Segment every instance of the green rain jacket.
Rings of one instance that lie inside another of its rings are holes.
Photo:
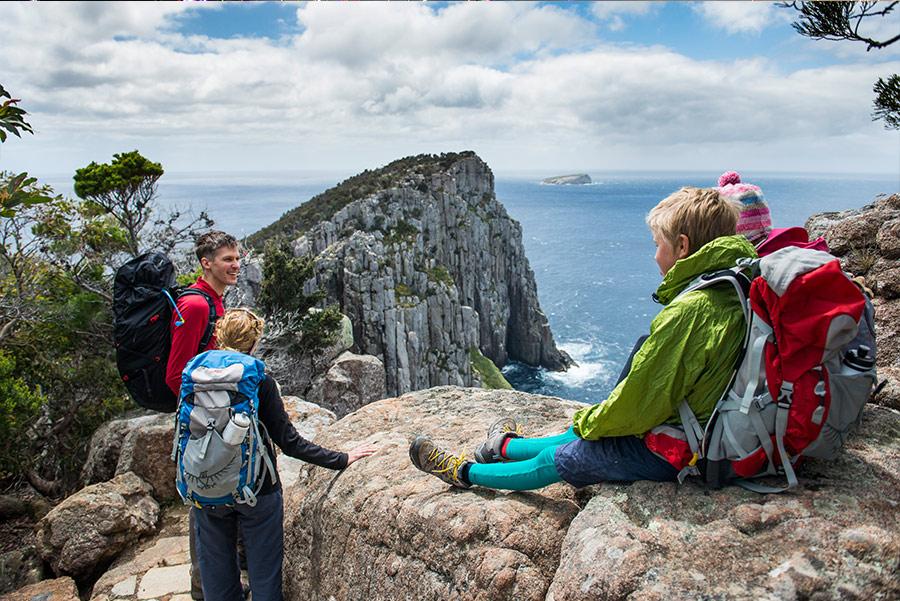
[[[655,295],[664,307],[651,323],[649,336],[635,355],[628,375],[612,392],[605,402],[581,409],[574,416],[574,432],[583,439],[594,440],[604,437],[640,435],[663,423],[679,424],[677,405],[685,398],[701,424],[705,424],[731,377],[743,338],[745,322],[736,293],[730,285],[721,285],[688,293],[675,299],[700,274],[734,266],[739,258],[756,257],[755,248],[741,235],[716,238],[691,255],[678,261],[665,276]]]

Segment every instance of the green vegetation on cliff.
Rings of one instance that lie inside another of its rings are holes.
[[[249,236],[246,241],[247,245],[258,249],[263,247],[266,241],[275,238],[285,238],[290,239],[298,237],[315,225],[330,218],[347,205],[354,201],[401,184],[407,175],[428,176],[447,169],[459,160],[476,156],[471,150],[458,153],[424,154],[402,158],[377,169],[364,171],[315,196],[308,201],[284,214],[278,220]]]
[[[479,376],[485,389],[513,389],[501,372],[493,362],[482,354],[476,347],[469,348],[469,357],[472,368]]]

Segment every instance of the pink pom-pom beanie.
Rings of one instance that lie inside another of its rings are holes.
[[[769,208],[759,187],[751,184],[742,183],[739,173],[732,171],[727,171],[718,178],[718,189],[721,195],[741,203],[741,211],[736,230],[736,234],[743,234],[749,241],[755,245],[764,241],[772,229],[772,223]]]

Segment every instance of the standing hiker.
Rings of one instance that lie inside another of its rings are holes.
[[[240,601],[242,597],[235,538],[239,527],[244,536],[252,599],[256,601],[282,601],[283,521],[283,498],[273,442],[287,455],[328,469],[341,470],[376,451],[371,445],[361,445],[345,453],[326,449],[304,439],[296,430],[287,416],[276,381],[264,372],[264,363],[249,356],[255,349],[263,333],[264,321],[248,309],[228,310],[217,325],[218,350],[202,354],[189,363],[184,371],[180,413],[185,429],[178,439],[182,442],[177,485],[182,496],[200,506],[194,510],[196,516],[198,554],[205,598],[217,601]],[[207,429],[194,427],[193,412],[198,412],[208,424]],[[244,465],[258,465],[259,474],[244,473]],[[244,452],[252,455],[247,462],[230,460]],[[237,421],[244,421],[242,433],[233,437]]]
[[[171,327],[171,347],[166,372],[166,383],[178,398],[181,385],[182,371],[189,361],[200,352],[218,348],[215,333],[216,320],[224,314],[223,296],[227,287],[236,284],[240,269],[240,247],[234,236],[220,231],[211,231],[202,235],[196,240],[194,250],[203,273],[188,290],[198,292],[181,295],[176,302],[177,311],[173,311]],[[196,530],[194,508],[190,510],[189,529],[191,568],[191,594],[193,599],[203,599],[199,567],[196,556]],[[201,348],[201,343],[205,340],[206,344]]]

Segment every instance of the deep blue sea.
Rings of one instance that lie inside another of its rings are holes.
[[[557,174],[496,175],[496,194],[511,216],[522,224],[525,251],[535,274],[540,302],[549,319],[557,343],[579,363],[567,373],[555,373],[512,363],[503,370],[515,388],[587,402],[598,402],[610,392],[635,339],[648,331],[649,323],[660,307],[649,299],[660,280],[651,236],[644,223],[644,216],[660,200],[683,185],[712,186],[719,172],[702,173],[590,173],[595,183],[587,186],[544,186],[540,178]],[[352,173],[272,173],[166,174],[160,182],[159,195],[162,204],[195,211],[207,210],[219,228],[241,237],[254,232]],[[858,208],[873,201],[878,194],[900,192],[900,173],[889,176],[849,175],[795,175],[762,173],[744,179],[761,187],[769,204],[775,227],[802,225],[811,213]],[[72,195],[71,178],[43,178],[61,193]]]

